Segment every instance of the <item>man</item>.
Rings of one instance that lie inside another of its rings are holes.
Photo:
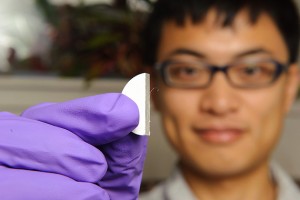
[[[161,113],[166,134],[170,142],[178,153],[180,158],[177,170],[171,178],[140,199],[159,199],[244,200],[291,200],[300,199],[299,192],[288,176],[276,165],[270,165],[270,155],[280,136],[284,117],[293,102],[298,85],[296,59],[298,51],[299,31],[298,15],[291,1],[283,0],[254,0],[244,1],[224,0],[220,1],[206,0],[158,0],[145,31],[145,63],[149,66],[156,66],[156,72],[153,72],[153,84],[160,89],[154,97],[155,106]],[[137,199],[147,139],[129,133],[137,125],[138,113],[136,105],[128,98],[120,94],[104,94],[56,104],[42,104],[29,109],[20,116],[0,112],[0,189],[1,199],[10,200],[74,200],[99,199],[126,200]]]
[[[189,200],[193,199],[210,200],[290,200],[300,199],[300,194],[295,184],[276,164],[271,164],[270,158],[273,150],[280,137],[285,116],[289,110],[294,99],[298,88],[298,73],[297,60],[299,40],[299,24],[297,10],[292,1],[282,0],[274,1],[268,0],[159,0],[150,15],[144,31],[144,56],[145,64],[154,68],[152,77],[153,87],[160,89],[153,96],[155,107],[161,114],[163,126],[168,140],[179,156],[178,165],[171,177],[148,193],[141,196],[140,200]]]

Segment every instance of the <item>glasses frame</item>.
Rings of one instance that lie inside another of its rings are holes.
[[[288,70],[289,66],[288,64],[283,64],[277,61],[272,59],[267,59],[269,60],[262,60],[259,62],[271,62],[275,64],[276,68],[276,70],[273,77],[271,81],[263,85],[255,86],[254,85],[244,86],[238,85],[231,81],[231,80],[228,74],[228,70],[232,67],[233,63],[226,65],[221,66],[215,65],[206,64],[206,67],[211,71],[208,83],[202,86],[182,86],[174,84],[171,83],[168,78],[166,72],[166,68],[172,63],[183,63],[179,61],[169,60],[167,60],[162,62],[156,63],[155,67],[156,71],[160,74],[163,80],[163,81],[167,86],[179,88],[191,88],[189,89],[197,88],[201,89],[209,87],[216,73],[220,72],[224,73],[226,78],[230,85],[237,88],[248,89],[261,88],[266,87],[274,83],[280,76],[282,74]]]

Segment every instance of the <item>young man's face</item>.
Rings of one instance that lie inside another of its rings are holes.
[[[296,75],[297,67],[293,64],[288,73],[284,73],[278,80],[269,86],[253,89],[242,89],[231,86],[223,73],[216,73],[211,84],[207,88],[197,89],[186,89],[168,86],[163,83],[161,78],[157,79],[155,84],[159,89],[154,100],[155,105],[161,113],[164,128],[168,139],[179,155],[183,164],[198,173],[214,177],[235,175],[243,173],[262,165],[266,164],[273,148],[279,138],[285,116],[293,100],[297,82]],[[216,23],[215,14],[212,10],[201,24],[192,24],[188,19],[184,26],[178,26],[173,20],[164,24],[157,56],[157,62],[168,60],[202,62],[213,65],[223,66],[231,63],[252,60],[256,61],[273,59],[281,63],[288,63],[288,52],[287,47],[279,31],[272,20],[268,15],[261,15],[254,25],[249,22],[247,12],[242,12],[237,16],[233,26],[225,28]],[[184,53],[187,50],[195,53],[189,54]],[[185,51],[177,51],[184,48]]]

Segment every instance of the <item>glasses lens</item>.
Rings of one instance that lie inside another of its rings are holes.
[[[207,84],[208,84],[210,77],[210,72],[208,68],[203,64],[196,62],[198,63],[188,62],[170,62],[165,68],[165,75],[167,83],[172,86],[181,87],[201,87]]]
[[[271,61],[261,61],[263,62],[245,63],[239,63],[231,66],[228,70],[228,75],[231,82],[235,85],[241,87],[258,87],[266,85],[272,82],[274,79],[276,75],[277,71],[277,64]]]

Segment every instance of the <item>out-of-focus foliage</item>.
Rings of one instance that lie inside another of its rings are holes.
[[[146,15],[144,11],[133,9],[128,5],[126,0],[116,0],[111,4],[107,5],[102,3],[90,5],[82,3],[78,5],[53,5],[46,0],[35,0],[37,6],[42,12],[47,23],[52,27],[49,35],[52,41],[52,45],[49,54],[48,62],[44,62],[40,59],[36,57],[30,57],[17,66],[29,69],[39,69],[46,72],[51,71],[62,76],[79,77],[83,77],[87,80],[100,77],[130,77],[142,71],[141,63],[139,55],[138,35],[144,19]],[[151,0],[144,0],[145,3],[151,6]]]
[[[139,53],[138,36],[145,14],[139,11],[130,9],[126,0],[117,0],[111,5],[98,4],[90,5],[81,4],[77,6],[66,5],[54,7],[45,0],[37,0],[38,5],[42,8],[48,21],[53,25],[55,31],[52,52],[52,64],[61,76],[83,76],[88,80],[99,77],[130,77],[142,71],[140,62]],[[146,1],[150,4],[152,2]]]

